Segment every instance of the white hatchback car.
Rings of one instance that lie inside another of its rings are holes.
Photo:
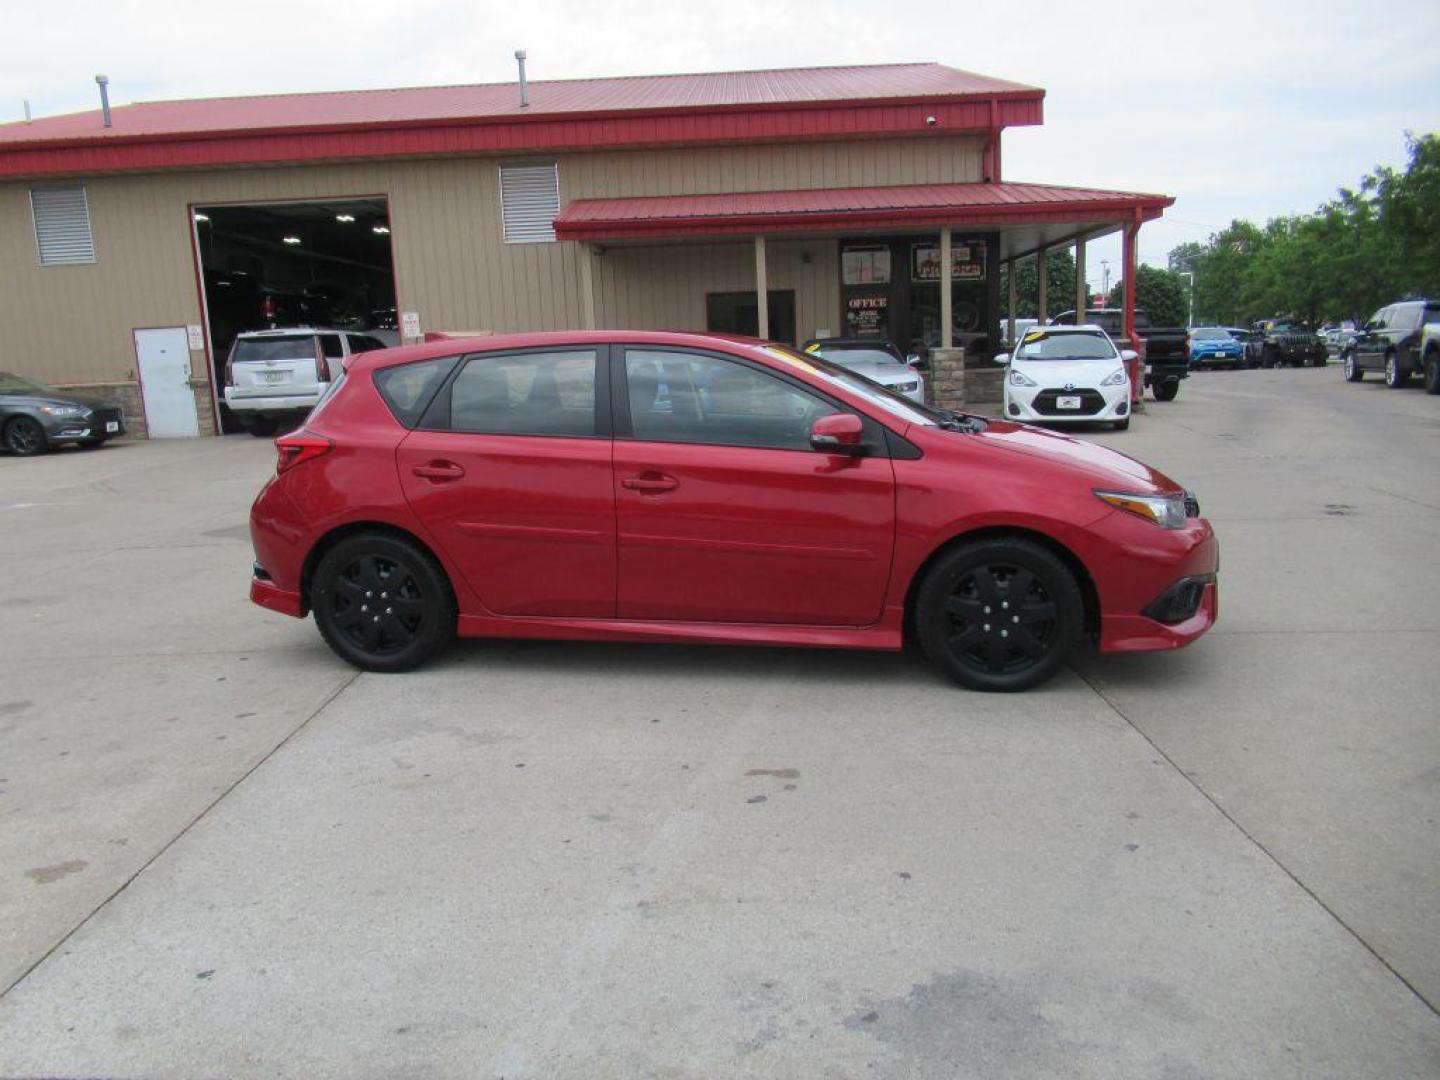
[[[1129,350],[1119,350],[1102,327],[1091,324],[1076,326],[1045,326],[1032,329],[1022,337],[1013,354],[999,354],[994,362],[1007,364],[1003,397],[1005,418],[1012,420],[1041,423],[1110,422],[1120,431],[1129,427],[1131,387],[1126,364],[1137,355]]]

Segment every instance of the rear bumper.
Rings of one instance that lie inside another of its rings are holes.
[[[306,412],[313,408],[320,398],[319,391],[302,394],[269,395],[246,391],[227,386],[224,391],[225,403],[232,410],[243,412]]]
[[[250,598],[252,602],[264,608],[297,618],[303,618],[301,601],[298,593],[282,589],[273,583],[256,578],[252,578],[250,589]]]

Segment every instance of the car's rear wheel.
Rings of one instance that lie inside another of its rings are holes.
[[[356,667],[371,671],[394,672],[414,669],[442,651],[455,636],[456,606],[453,591],[441,565],[418,545],[396,536],[368,532],[342,540],[324,555],[315,571],[310,600],[321,635],[336,654]]]
[[[1427,393],[1433,395],[1440,395],[1440,353],[1432,352],[1426,358],[1424,378],[1424,388]]]
[[[929,659],[954,680],[971,689],[1010,693],[1036,686],[1053,676],[1063,665],[1079,637],[1083,622],[1083,601],[1076,580],[1061,560],[1043,546],[1024,539],[999,538],[963,544],[943,555],[928,572],[918,594],[915,614],[918,638]]]
[[[1387,387],[1393,389],[1399,389],[1404,387],[1408,381],[1408,376],[1399,359],[1397,354],[1392,352],[1386,355],[1384,370],[1384,380]]]
[[[24,416],[16,416],[9,421],[4,430],[4,443],[15,454],[21,456],[31,456],[46,452],[49,448],[48,439],[42,426],[32,418]]]
[[[1178,380],[1156,384],[1153,388],[1154,397],[1158,401],[1166,402],[1174,400],[1178,393],[1179,385]]]

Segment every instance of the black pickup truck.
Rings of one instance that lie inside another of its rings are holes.
[[[1178,393],[1180,381],[1189,376],[1189,350],[1187,332],[1184,327],[1164,328],[1152,326],[1147,313],[1142,309],[1135,309],[1135,323],[1137,335],[1141,339],[1139,349],[1124,336],[1124,311],[1120,308],[1087,309],[1084,322],[1100,326],[1108,333],[1119,349],[1133,349],[1139,353],[1145,365],[1144,385],[1151,387],[1157,401],[1172,401]],[[1054,317],[1051,322],[1058,325],[1075,325],[1075,310],[1068,310]]]

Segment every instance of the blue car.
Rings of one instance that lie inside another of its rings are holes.
[[[1199,327],[1189,331],[1189,363],[1192,370],[1204,367],[1226,367],[1239,368],[1245,366],[1244,346],[1224,329],[1216,327]]]

